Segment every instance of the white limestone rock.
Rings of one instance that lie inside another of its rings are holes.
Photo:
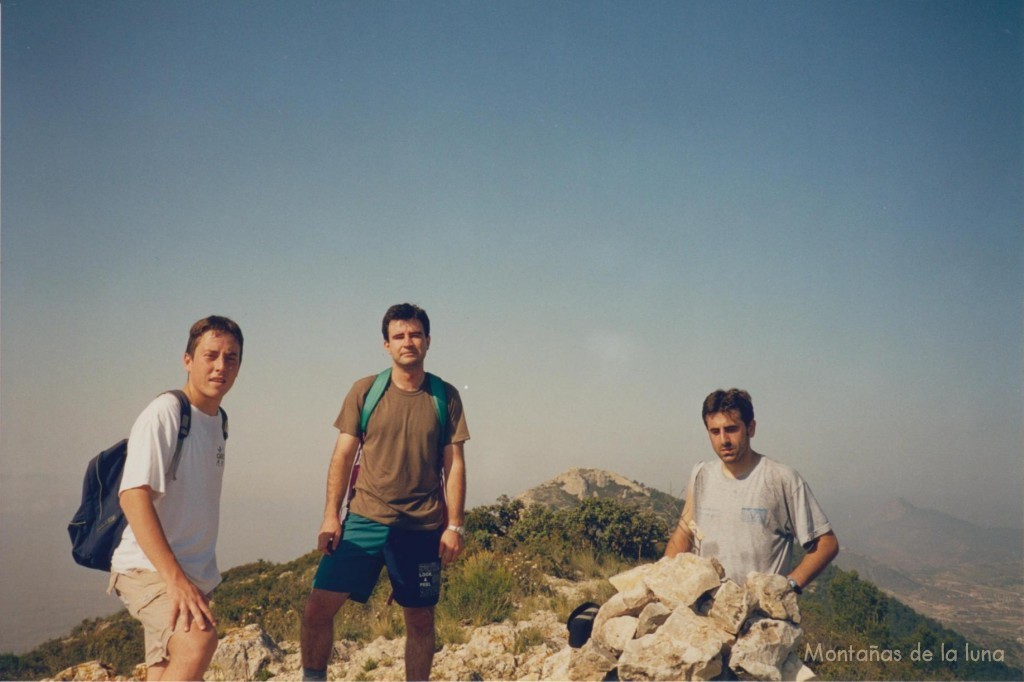
[[[617,666],[617,659],[614,654],[598,644],[591,638],[584,646],[578,649],[571,649],[567,679],[575,681],[580,680],[603,680],[611,670]]]
[[[747,673],[752,679],[779,681],[783,679],[783,668],[801,632],[800,628],[783,620],[754,618],[746,632],[740,636],[732,647],[729,663],[730,667],[738,674]]]
[[[639,616],[638,621],[636,635],[637,638],[653,633],[668,619],[672,612],[670,609],[659,602],[653,602],[644,607]]]
[[[113,680],[115,671],[114,667],[99,660],[95,660],[72,666],[58,673],[53,679],[60,682],[81,681],[104,681]]]
[[[715,594],[713,603],[708,614],[713,619],[726,631],[734,635],[738,634],[740,630],[751,614],[752,606],[748,592],[742,587],[730,580],[726,580]]]
[[[567,646],[553,655],[549,656],[543,665],[540,680],[570,680],[569,670],[570,662],[573,649]]]
[[[752,572],[747,575],[745,586],[752,606],[771,618],[789,621],[796,624],[800,623],[800,615],[796,595],[789,586],[788,581],[784,576],[776,574],[761,574]]]
[[[681,553],[670,559],[663,559],[656,563],[644,578],[644,582],[658,600],[671,609],[681,606],[691,606],[707,592],[719,587],[721,580],[717,569],[711,560],[701,558],[689,553]]]
[[[612,619],[624,616],[638,616],[647,605],[655,600],[654,595],[642,583],[625,592],[619,592],[614,595],[600,607],[594,619],[592,632],[597,632],[601,630],[606,622]]]
[[[283,658],[283,653],[277,645],[263,630],[259,625],[252,624],[230,630],[221,638],[204,678],[208,681],[241,680],[254,680],[258,673],[269,664]]]
[[[722,672],[722,649],[733,638],[721,629],[709,618],[698,616],[686,607],[677,608],[656,632],[628,642],[618,662],[619,678],[633,680],[710,680]]]
[[[637,631],[638,618],[633,616],[620,616],[606,621],[600,630],[592,634],[592,638],[596,640],[596,643],[609,650],[616,656],[621,654],[626,644],[633,639]]]

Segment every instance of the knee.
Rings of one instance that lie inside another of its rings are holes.
[[[345,600],[344,596],[313,590],[307,599],[303,615],[303,625],[315,627],[332,624],[337,612]]]
[[[204,631],[195,626],[186,632],[181,632],[173,635],[168,647],[168,654],[172,662],[191,668],[204,668],[215,654],[219,641],[216,630],[212,627]]]
[[[428,635],[434,632],[434,614],[432,608],[407,608],[405,611],[405,623],[408,635],[412,636],[421,635]]]
[[[212,658],[219,644],[219,639],[215,629],[212,627],[207,630],[200,631],[201,635],[198,647],[201,653],[204,658]]]

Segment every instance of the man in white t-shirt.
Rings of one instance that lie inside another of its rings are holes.
[[[164,393],[149,404],[138,417],[130,433],[119,497],[128,525],[112,559],[110,585],[145,629],[147,680],[201,680],[219,642],[208,598],[221,579],[215,557],[221,488],[225,458],[225,434],[220,405],[237,377],[242,357],[243,336],[237,324],[225,317],[209,316],[192,325],[183,361],[188,377],[183,390],[191,406],[191,428],[183,443],[176,472],[170,472],[182,414],[177,397]]]
[[[826,516],[807,484],[793,468],[755,452],[750,445],[756,428],[751,397],[745,390],[714,390],[704,401],[702,416],[713,449],[719,461],[698,462],[691,472],[682,515],[667,544],[665,556],[672,557],[684,551],[717,558],[731,580],[743,584],[749,572],[782,574],[787,577],[791,589],[797,594],[833,561],[839,550],[838,541]],[[790,567],[794,542],[799,542],[806,553],[795,567]]]

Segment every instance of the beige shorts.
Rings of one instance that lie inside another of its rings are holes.
[[[167,586],[156,571],[133,570],[126,573],[111,572],[108,592],[113,591],[123,602],[131,615],[143,624],[145,636],[145,662],[148,667],[168,660],[167,647],[173,632],[169,623],[172,612],[172,603],[167,593]]]

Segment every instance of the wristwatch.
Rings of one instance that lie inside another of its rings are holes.
[[[454,532],[461,536],[464,536],[465,532],[464,526],[450,525],[447,528],[448,531]]]
[[[789,586],[794,593],[798,595],[802,594],[802,590],[798,583],[793,579],[789,577],[788,582]]]

